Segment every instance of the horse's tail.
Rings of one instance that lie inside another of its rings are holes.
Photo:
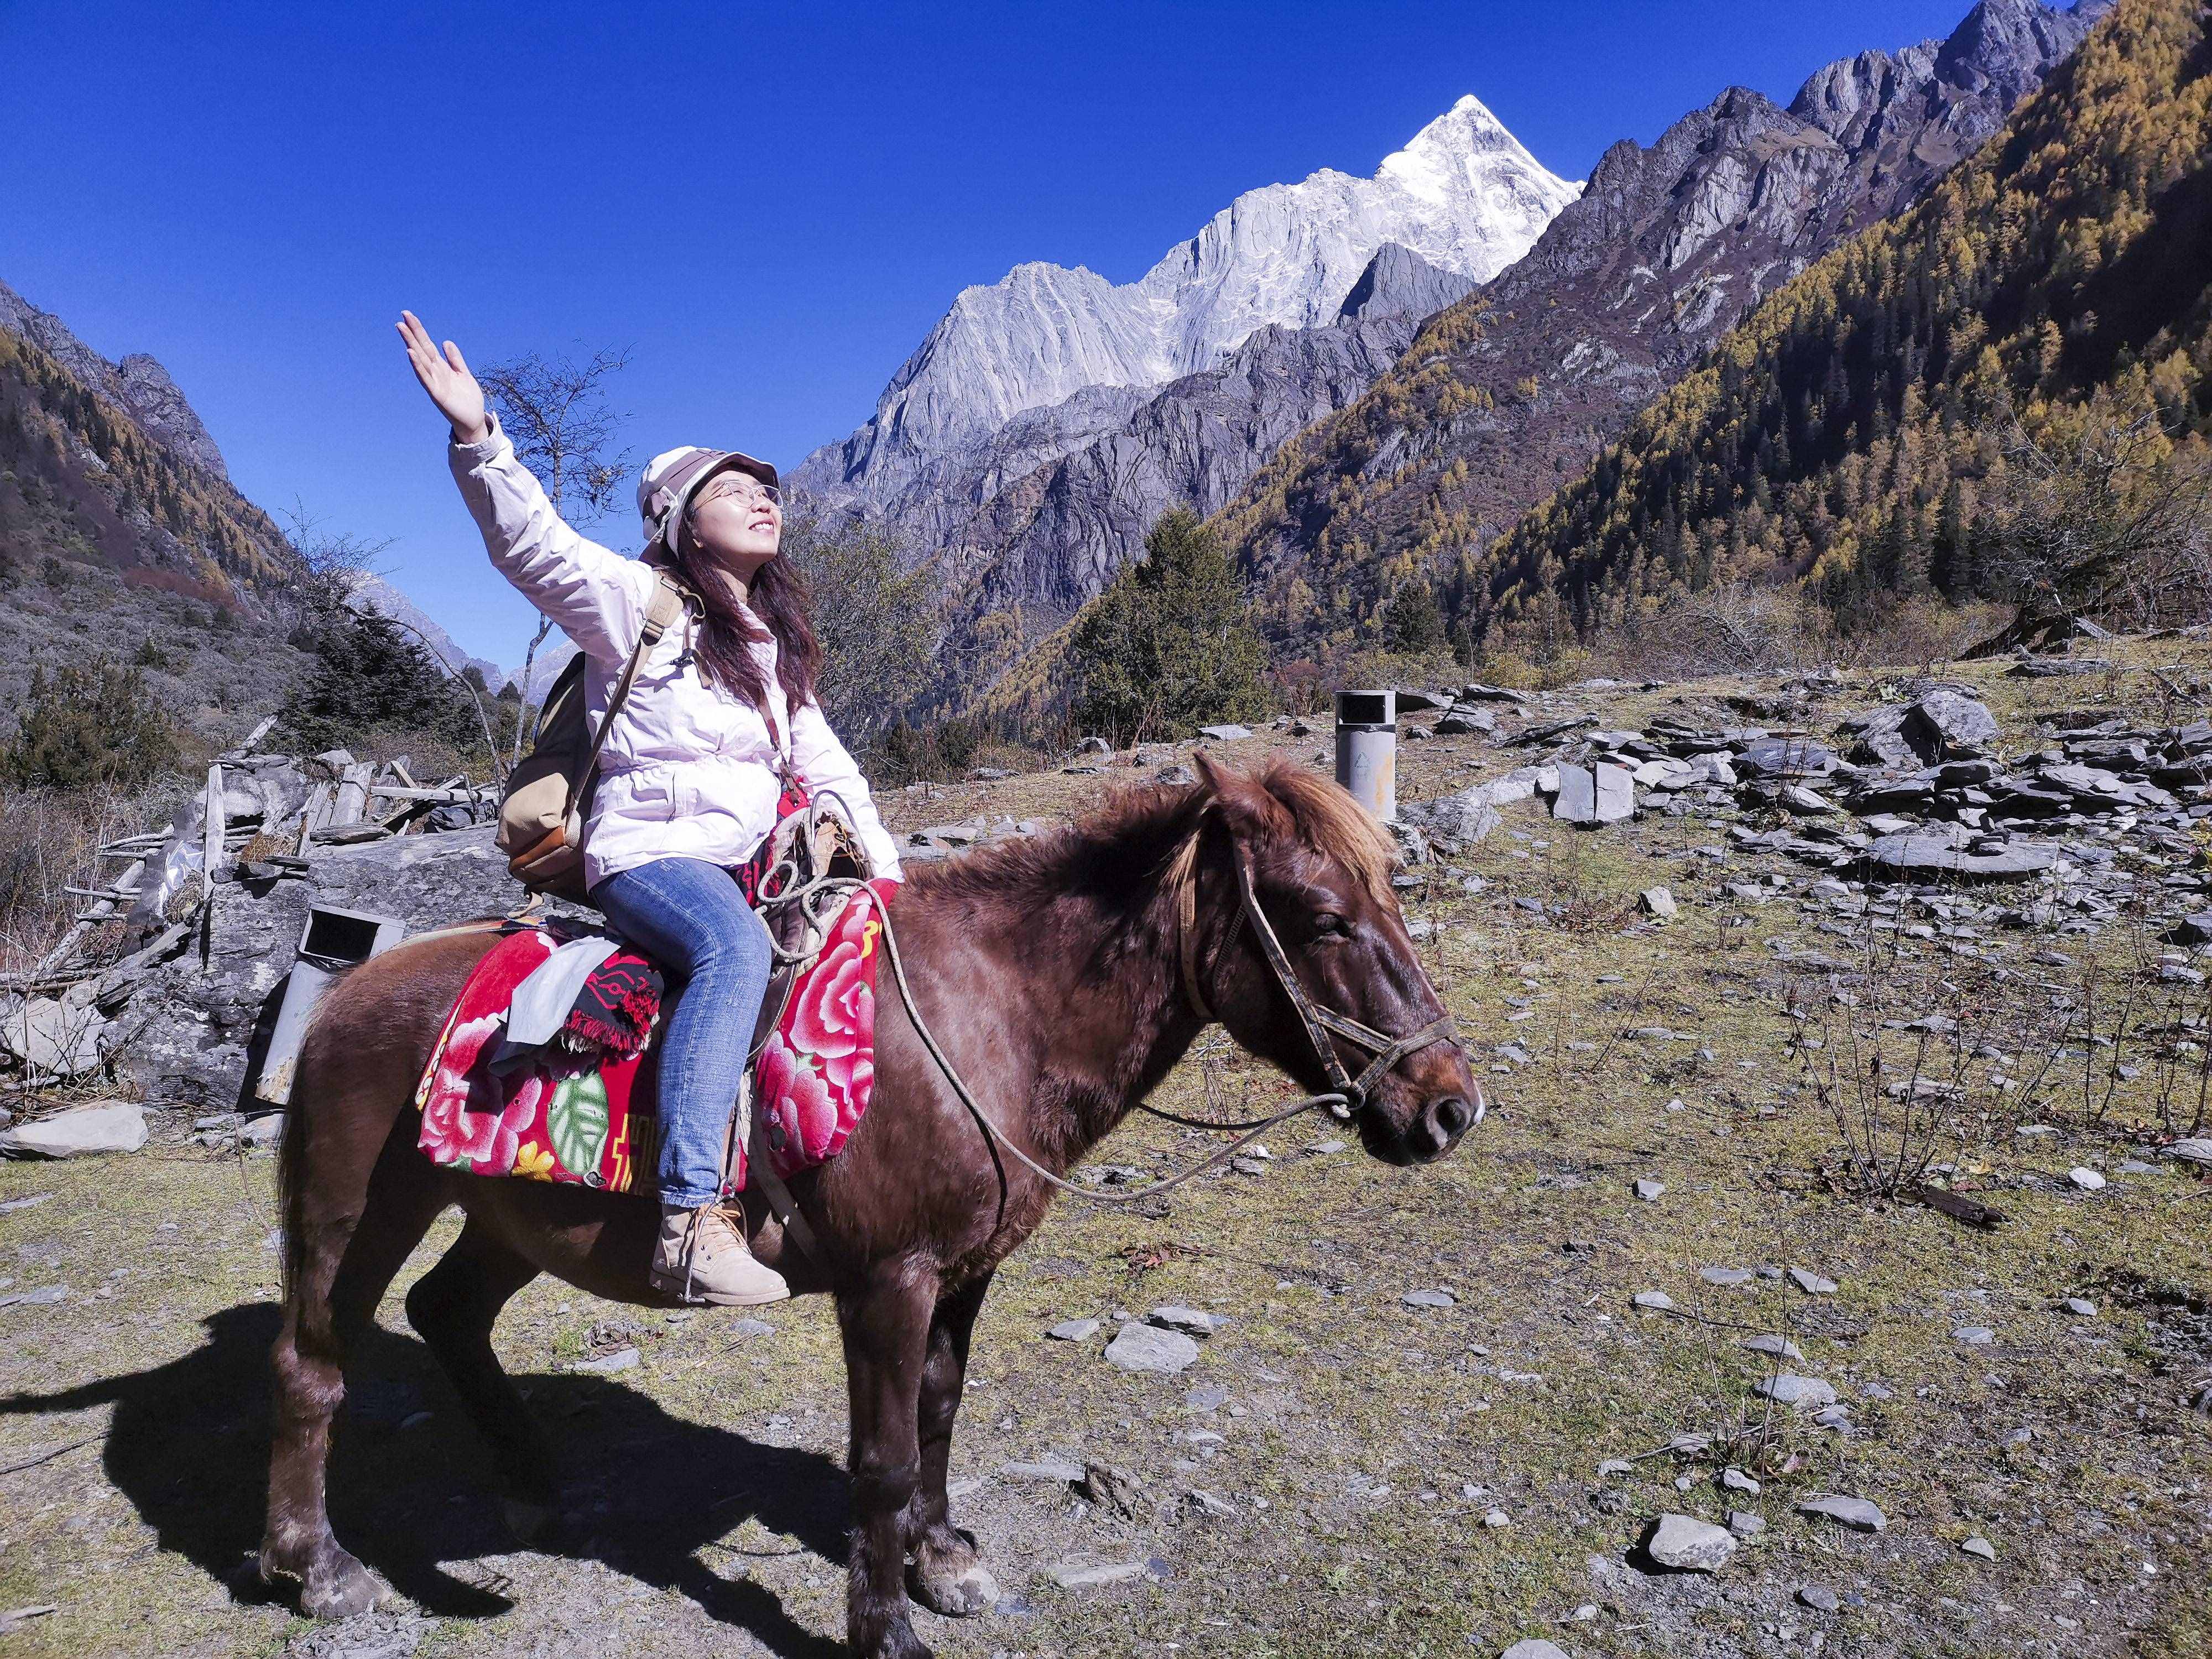
[[[313,1091],[300,1087],[302,1079],[320,1079],[318,1038],[332,995],[353,969],[340,969],[324,987],[308,1021],[294,1066],[293,1082],[287,1105],[284,1131],[279,1139],[276,1169],[281,1238],[281,1294],[289,1308],[305,1265],[304,1230],[301,1224],[302,1200],[306,1182],[306,1135],[301,1118],[312,1103]]]

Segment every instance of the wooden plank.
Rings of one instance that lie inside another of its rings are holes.
[[[222,766],[216,764],[210,766],[204,802],[203,863],[203,902],[211,902],[218,869],[222,862],[225,830]]]

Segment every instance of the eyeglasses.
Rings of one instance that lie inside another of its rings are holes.
[[[743,503],[763,503],[779,507],[782,497],[777,488],[746,476],[734,473],[726,473],[708,481],[696,492],[691,499],[696,505],[716,500],[728,499]]]

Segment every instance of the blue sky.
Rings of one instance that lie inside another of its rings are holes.
[[[743,447],[787,465],[864,421],[884,383],[962,287],[1041,258],[1132,281],[1242,191],[1328,167],[1363,175],[1465,92],[1475,93],[1556,173],[1578,179],[1618,137],[1645,141],[1732,82],[1787,100],[1807,73],[1833,57],[1948,33],[1967,0],[1548,0],[1546,4],[1233,3],[755,5],[150,5],[0,0],[0,153],[10,157],[0,276],[111,357],[147,350],[165,362],[214,433],[241,489],[271,508],[299,501],[332,528],[392,541],[383,567],[474,653],[517,662],[531,615],[491,571],[442,465],[439,422],[408,374],[391,322],[404,304],[480,362],[534,349],[633,349],[615,395],[638,457],[680,442]],[[635,544],[627,513],[599,527],[613,546]]]

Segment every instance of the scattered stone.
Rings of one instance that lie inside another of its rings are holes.
[[[2077,1297],[2065,1298],[2062,1305],[2064,1310],[2078,1317],[2087,1318],[2094,1317],[2098,1312],[2097,1305],[2092,1301]]]
[[[1132,1522],[1149,1516],[1155,1506],[1153,1499],[1132,1473],[1121,1468],[1093,1462],[1086,1463],[1076,1489],[1079,1496]]]
[[[1788,1270],[1788,1276],[1801,1291],[1809,1296],[1825,1296],[1836,1294],[1839,1288],[1837,1283],[1808,1269],[1792,1266]]]
[[[1754,1536],[1765,1531],[1767,1526],[1765,1519],[1756,1513],[1733,1510],[1727,1517],[1729,1532],[1741,1538]]]
[[[1754,1390],[1779,1404],[1796,1407],[1832,1406],[1837,1402],[1835,1389],[1825,1380],[1783,1372],[1769,1378],[1761,1378],[1754,1385]]]
[[[1251,729],[1232,722],[1201,726],[1199,732],[1201,736],[1218,741],[1234,741],[1248,738],[1252,736]]]
[[[1147,1320],[1152,1326],[1194,1336],[1209,1336],[1224,1327],[1229,1322],[1226,1317],[1186,1306],[1172,1304],[1152,1309]]]
[[[1094,1317],[1066,1320],[1050,1328],[1046,1334],[1049,1339],[1064,1341],[1077,1342],[1087,1341],[1102,1328],[1102,1321]]]
[[[1766,1357],[1794,1362],[1802,1362],[1805,1356],[1795,1343],[1785,1336],[1772,1333],[1759,1333],[1743,1340],[1740,1345],[1743,1349]]]
[[[1217,1410],[1229,1401],[1229,1390],[1220,1384],[1204,1384],[1188,1390],[1183,1401],[1188,1409],[1203,1411]]]
[[[1200,1489],[1192,1489],[1184,1494],[1184,1504],[1193,1512],[1206,1518],[1224,1519],[1234,1518],[1239,1511],[1216,1494]]]
[[[1654,1202],[1663,1194],[1666,1189],[1664,1183],[1655,1179],[1639,1178],[1633,1184],[1634,1195],[1642,1201]]]
[[[1123,1327],[1103,1351],[1103,1358],[1121,1370],[1139,1374],[1174,1375],[1195,1362],[1199,1356],[1198,1344],[1188,1334],[1133,1321]]]
[[[1647,890],[1639,895],[1639,905],[1644,912],[1662,921],[1674,919],[1678,914],[1678,906],[1669,890],[1662,885]]]
[[[776,1335],[776,1327],[768,1322],[754,1317],[747,1316],[731,1322],[726,1328],[732,1335],[750,1337]]]
[[[2068,1179],[2072,1185],[2085,1192],[2099,1191],[2106,1185],[2106,1177],[2098,1172],[2084,1166],[2077,1166],[2069,1170]]]
[[[1796,1600],[1806,1607],[1820,1612],[1832,1613],[1837,1612],[1842,1604],[1838,1593],[1827,1587],[1815,1583],[1804,1585],[1796,1593]]]
[[[1930,880],[1945,877],[1993,880],[2018,879],[2047,872],[2057,864],[2058,853],[2046,847],[2002,844],[1984,852],[1960,850],[1948,836],[1915,832],[1881,836],[1868,846],[1863,858],[1881,871],[1917,880]]]
[[[1083,1565],[1064,1563],[1049,1569],[1048,1575],[1060,1588],[1070,1589],[1097,1588],[1145,1577],[1148,1570],[1146,1562],[1133,1561],[1099,1565]]]
[[[1728,1530],[1688,1516],[1669,1513],[1660,1516],[1652,1524],[1644,1540],[1645,1552],[1656,1564],[1677,1571],[1712,1572],[1730,1559],[1737,1547],[1736,1540]]]
[[[1827,1519],[1853,1529],[1866,1532],[1881,1532],[1888,1523],[1881,1509],[1868,1499],[1844,1495],[1816,1494],[1800,1500],[1796,1506],[1799,1513],[1809,1518]]]
[[[1500,1659],[1569,1659],[1569,1656],[1550,1641],[1541,1638],[1528,1638],[1516,1643],[1503,1652]]]
[[[1401,1303],[1407,1307],[1438,1310],[1449,1308],[1455,1305],[1455,1297],[1449,1291],[1440,1289],[1419,1289],[1403,1293]]]
[[[1626,1459],[1607,1459],[1601,1462],[1597,1467],[1595,1473],[1601,1479],[1627,1475],[1633,1473],[1633,1464]]]
[[[596,1358],[572,1362],[566,1368],[572,1372],[604,1376],[616,1374],[635,1368],[640,1363],[641,1356],[638,1348],[631,1345]]]
[[[1996,1340],[1994,1330],[1984,1326],[1965,1325],[1955,1328],[1952,1334],[1954,1340],[1970,1346],[1984,1346],[1992,1345]]]
[[[1907,710],[1901,723],[1900,733],[1922,757],[1931,763],[1959,757],[1980,755],[1996,741],[1999,731],[1995,717],[1985,705],[1966,694],[1940,688],[1925,695]]]
[[[1724,1288],[1738,1287],[1751,1281],[1755,1277],[1751,1270],[1722,1267],[1708,1267],[1700,1270],[1700,1277],[1705,1282]]]
[[[1994,1546],[1985,1538],[1977,1534],[1966,1539],[1959,1546],[1960,1552],[1986,1561],[1993,1562],[1997,1559]]]
[[[58,1158],[137,1152],[145,1146],[149,1134],[143,1107],[137,1103],[111,1101],[79,1107],[0,1132],[0,1152],[9,1156]]]
[[[1083,1480],[1085,1474],[1085,1466],[1066,1459],[1047,1458],[1033,1462],[1011,1462],[1003,1466],[1000,1472],[1009,1479],[1048,1484],[1072,1485]]]
[[[1459,853],[1491,835],[1502,823],[1488,785],[1477,785],[1431,801],[1401,803],[1399,809],[1400,823],[1422,830],[1432,845],[1446,852]]]
[[[1744,1471],[1734,1466],[1729,1466],[1721,1470],[1720,1483],[1725,1489],[1757,1496],[1761,1491],[1761,1483]]]
[[[1652,1290],[1637,1292],[1632,1299],[1633,1305],[1639,1309],[1659,1311],[1672,1310],[1676,1305],[1672,1297],[1662,1291]]]
[[[2196,1164],[2212,1166],[2212,1138],[2191,1138],[2176,1140],[2162,1149],[2164,1156]]]

